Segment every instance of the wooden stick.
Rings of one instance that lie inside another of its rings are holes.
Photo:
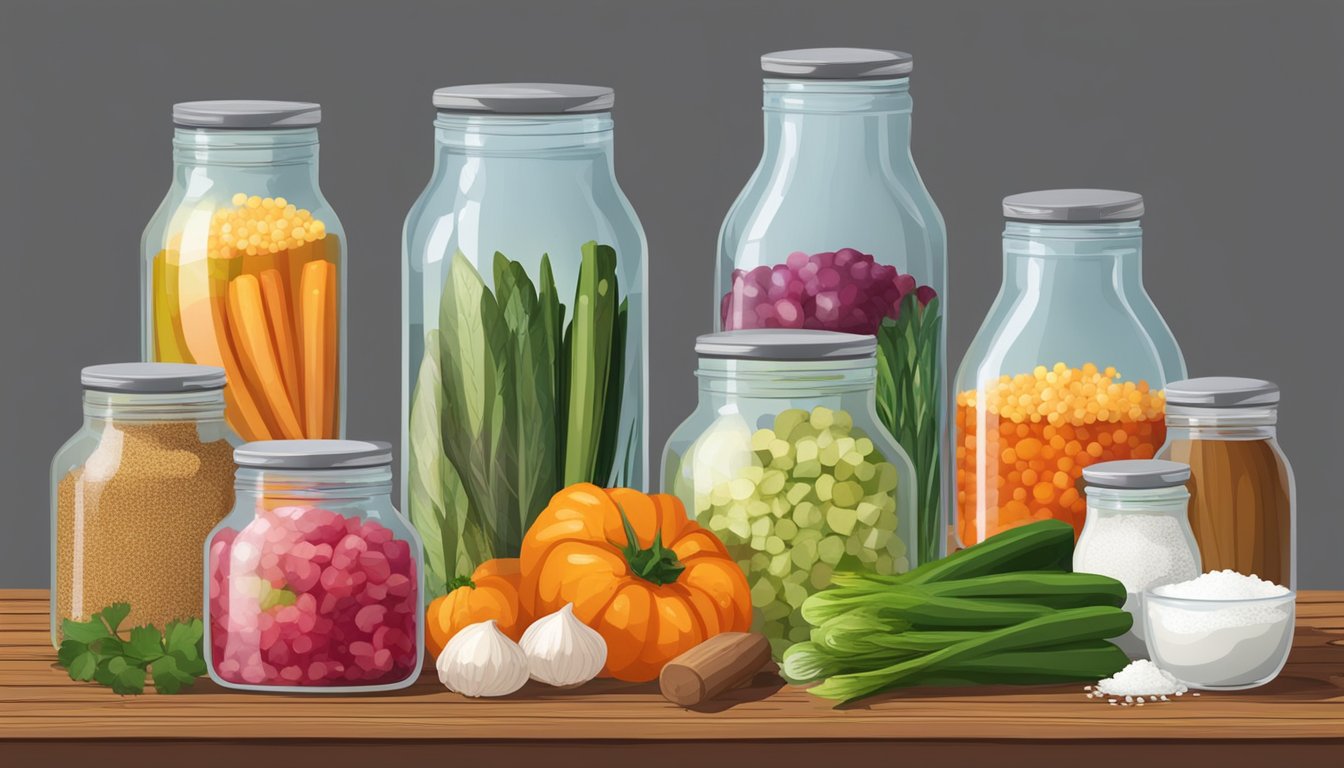
[[[771,653],[768,641],[760,634],[736,632],[725,632],[714,636],[678,656],[664,666],[659,679],[661,692],[666,699],[679,706],[692,707],[710,700],[727,690],[748,681],[770,661]]]

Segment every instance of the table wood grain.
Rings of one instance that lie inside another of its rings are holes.
[[[766,750],[778,750],[789,765],[808,757],[825,763],[830,749],[850,749],[854,757],[932,754],[1015,764],[1016,757],[1049,748],[1052,759],[1074,753],[1092,763],[1109,755],[1162,747],[1171,758],[1192,745],[1202,745],[1197,762],[1207,762],[1210,747],[1235,759],[1314,755],[1344,757],[1344,591],[1300,593],[1293,655],[1275,682],[1252,691],[1204,694],[1139,706],[1121,707],[1085,697],[1081,685],[907,690],[839,709],[767,673],[698,710],[681,709],[660,698],[655,685],[599,681],[565,692],[531,684],[517,694],[499,699],[470,700],[444,690],[430,672],[404,691],[366,695],[273,695],[230,692],[204,679],[184,694],[121,697],[93,684],[72,682],[58,666],[48,639],[47,593],[39,590],[0,590],[0,753],[55,760],[58,766],[94,747],[113,754],[165,754],[197,745],[195,764],[237,764],[239,750],[280,759],[287,749],[334,766],[368,760],[367,749],[396,745],[404,755],[500,756],[499,749],[561,759],[561,764],[583,764],[586,750],[598,750],[607,760],[623,755],[644,765],[723,761],[750,764]]]

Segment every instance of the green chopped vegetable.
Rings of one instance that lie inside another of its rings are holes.
[[[119,632],[120,625],[130,613],[129,604],[119,603],[108,606],[84,622],[62,620],[62,642],[58,651],[58,662],[75,681],[94,681],[122,695],[143,693],[147,670],[151,673],[156,691],[165,694],[174,694],[193,684],[197,678],[207,673],[202,647],[204,628],[199,618],[169,622],[162,634],[152,625],[132,628],[124,635]]]
[[[481,561],[517,555],[524,532],[553,495],[571,482],[613,483],[618,458],[625,477],[632,473],[637,422],[621,434],[628,303],[620,300],[614,249],[589,242],[583,245],[572,320],[567,326],[549,257],[543,254],[535,282],[520,263],[495,253],[488,285],[472,263],[459,253],[454,256],[440,302],[439,327],[426,333],[425,352],[411,398],[409,428],[408,513],[425,542],[430,596],[442,595],[455,577],[468,575]]]

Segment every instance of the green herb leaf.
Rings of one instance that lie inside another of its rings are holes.
[[[203,621],[197,617],[189,620],[169,622],[165,629],[163,649],[166,653],[184,655],[188,658],[199,658],[198,650],[203,640],[204,628]]]
[[[110,635],[116,635],[119,630],[120,624],[124,621],[131,611],[131,606],[127,603],[115,603],[106,607],[99,613],[95,614],[95,618],[101,617],[101,620],[106,623]]]
[[[87,681],[93,679],[94,673],[98,663],[98,657],[86,650],[73,657],[68,664],[64,664],[67,668],[69,676],[72,680],[81,681]]]
[[[163,646],[162,637],[157,629],[151,625],[131,629],[129,635],[130,639],[125,645],[124,651],[127,657],[144,662],[148,662],[158,658],[163,655]]]
[[[154,685],[157,692],[165,694],[175,694],[194,683],[197,675],[179,668],[176,656],[170,654],[161,657],[152,663],[149,670],[152,672]],[[200,667],[204,668],[203,662]]]
[[[58,664],[64,668],[69,668],[76,658],[89,650],[87,644],[67,637],[63,641],[58,649]]]
[[[62,620],[62,637],[67,640],[73,640],[87,645],[93,642],[110,636],[107,628],[96,613],[92,619],[82,622],[77,622],[67,618]]]

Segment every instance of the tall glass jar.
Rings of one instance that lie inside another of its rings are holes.
[[[227,370],[226,413],[229,425],[246,440],[338,437],[343,431],[345,392],[344,233],[318,186],[318,104],[298,102],[250,101],[183,102],[174,106],[173,181],[167,195],[145,229],[142,241],[142,353],[146,360],[208,364]]]
[[[662,489],[679,497],[698,522],[718,535],[748,575],[755,612],[754,629],[767,635],[777,657],[789,643],[808,639],[809,626],[799,608],[806,596],[829,585],[834,570],[900,574],[920,562],[912,540],[917,529],[915,471],[907,455],[879,422],[875,408],[875,340],[868,336],[823,331],[770,329],[709,334],[698,338],[700,404],[672,434],[663,453]]]
[[[233,436],[224,423],[224,370],[212,367],[180,364],[128,363],[86,367],[82,372],[84,422],[81,428],[56,454],[51,464],[51,633],[53,644],[60,645],[63,620],[86,621],[115,602],[130,605],[124,627],[153,624],[162,630],[169,621],[197,618],[201,609],[201,546],[208,532],[227,514],[233,503]]]
[[[1233,377],[1206,377],[1167,383],[1167,441],[1157,456],[1191,465],[1191,522],[1206,569],[1254,574],[1280,585],[1296,589],[1296,541],[1295,484],[1292,470],[1278,442],[1276,429],[1279,389],[1274,383],[1260,379]]]
[[[642,228],[614,176],[612,90],[580,85],[504,84],[451,87],[435,91],[435,165],[429,184],[407,216],[404,234],[403,297],[403,500],[427,543],[431,595],[492,557],[517,556],[523,532],[556,491],[575,482],[643,487],[646,470],[646,246]]]
[[[1136,194],[1103,190],[1054,190],[1010,196],[1004,200],[1003,285],[966,354],[955,383],[954,451],[957,533],[966,547],[998,532],[1039,519],[1062,519],[1081,531],[1086,507],[1079,482],[1084,466],[1103,461],[1152,458],[1165,437],[1162,390],[1166,372],[1150,334],[1134,310],[1134,286],[1142,284],[1136,252],[1122,241],[1137,235],[1143,200]]]
[[[912,100],[908,89],[913,57],[903,52],[865,49],[826,48],[775,52],[763,56],[765,140],[761,162],[725,218],[719,237],[715,320],[717,329],[804,328],[877,335],[879,339],[877,414],[912,459],[917,470],[918,554],[924,561],[938,557],[946,549],[945,521],[942,500],[947,455],[943,424],[946,396],[946,232],[944,223],[913,162],[910,147]]]
[[[1125,460],[1097,463],[1083,470],[1087,510],[1086,523],[1073,553],[1073,571],[1103,575],[1120,581],[1128,592],[1124,608],[1134,616],[1134,628],[1113,641],[1132,658],[1147,658],[1141,606],[1143,593],[1149,588],[1190,580],[1201,574],[1200,555],[1190,525],[1188,513],[1190,495],[1185,486],[1190,477],[1189,465],[1159,460]]]
[[[391,451],[388,443],[341,440],[285,440],[248,443],[235,450],[237,501],[232,511],[210,534],[205,546],[205,660],[211,678],[222,686],[246,690],[336,692],[390,690],[410,686],[419,675],[423,659],[424,616],[422,543],[411,526],[391,504]]]

